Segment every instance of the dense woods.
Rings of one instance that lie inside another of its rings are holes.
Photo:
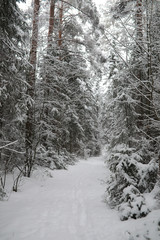
[[[65,1],[44,1],[35,0],[27,11],[23,12],[18,8],[17,1],[12,2],[6,1],[1,1],[1,49],[3,49],[1,72],[1,95],[2,99],[1,112],[1,185],[2,191],[5,187],[5,182],[6,174],[16,168],[19,170],[19,175],[29,176],[30,178],[34,164],[45,166],[52,168],[65,168],[67,164],[73,164],[77,156],[83,156],[86,148],[91,155],[97,155],[100,151],[97,124],[97,103],[94,97],[93,87],[97,79],[93,80],[91,75],[96,74],[97,69],[94,69],[92,62],[98,59],[97,54],[93,55],[93,48],[96,48],[95,25],[98,29],[98,13],[94,4],[90,1],[75,1],[74,3]],[[92,74],[89,72],[92,67]],[[82,27],[83,22],[84,30]]]
[[[112,207],[117,207],[121,213],[121,220],[146,216],[150,211],[146,203],[144,193],[152,191],[158,184],[160,176],[160,153],[159,149],[160,139],[160,90],[159,85],[160,53],[159,32],[160,1],[142,0],[128,0],[111,1],[104,10],[102,24],[95,3],[91,0],[74,1],[50,0],[44,1],[34,0],[31,6],[24,11],[20,10],[18,3],[23,2],[19,0],[0,0],[0,47],[1,51],[0,62],[0,95],[1,99],[0,108],[0,199],[5,195],[5,185],[7,174],[17,169],[18,174],[14,181],[13,190],[17,192],[18,182],[21,176],[31,177],[32,172],[35,165],[45,166],[54,169],[65,169],[68,164],[73,164],[78,157],[85,157],[86,152],[91,156],[99,155],[104,147],[106,152],[106,163],[111,172],[110,178],[107,182],[106,201]]]
[[[110,84],[105,99],[103,113],[103,125],[105,130],[104,139],[107,139],[108,145],[107,163],[111,172],[111,176],[108,182],[106,198],[109,204],[113,207],[117,206],[121,213],[121,219],[123,220],[145,216],[150,210],[146,205],[144,193],[151,192],[157,183],[158,177],[159,147],[159,94],[158,87],[159,75],[157,70],[159,69],[159,43],[156,38],[159,23],[158,16],[160,6],[158,1],[146,1],[139,0],[135,1],[120,1],[115,4],[111,10],[115,23],[121,30],[115,29],[117,37],[115,37],[107,36],[111,46],[110,50],[108,68],[109,72],[108,77]]]

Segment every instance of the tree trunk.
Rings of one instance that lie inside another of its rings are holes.
[[[26,149],[26,159],[25,166],[26,170],[25,172],[26,176],[30,177],[32,168],[34,163],[33,152],[34,129],[34,104],[35,90],[36,70],[37,55],[38,37],[38,30],[39,14],[40,0],[34,0],[33,22],[32,29],[32,36],[30,54],[29,62],[30,64],[30,69],[27,77],[27,81],[29,86],[27,90],[27,94],[30,100],[30,101],[27,102],[27,111],[26,116],[27,114],[26,127],[25,145]]]
[[[62,27],[63,21],[63,1],[61,1],[61,6],[59,8],[59,33],[58,46],[61,47],[62,43],[62,37],[63,25]]]
[[[147,99],[145,100],[148,100],[147,103],[148,110],[147,113],[149,117],[147,125],[149,126],[147,133],[148,135],[153,137],[152,130],[153,130],[151,124],[152,126],[152,118],[157,119],[157,117],[154,110],[153,97],[154,82],[153,75],[153,70],[152,72],[153,65],[152,60],[153,44],[151,35],[152,35],[151,31],[152,27],[153,7],[153,2],[150,2],[150,0],[147,0],[146,12],[147,30],[146,39],[147,37],[147,53],[148,51],[147,58],[147,81],[146,83],[147,87],[146,92]]]
[[[51,0],[50,5],[50,12],[49,21],[48,36],[47,51],[47,55],[45,65],[46,71],[45,78],[44,80],[47,86],[47,90],[44,91],[44,99],[47,100],[48,100],[50,94],[49,87],[49,82],[47,77],[48,67],[50,63],[49,58],[50,52],[52,49],[51,50],[52,41],[52,37],[54,26],[54,22],[55,6],[55,0]],[[47,106],[45,109],[46,116],[48,116],[49,112]]]
[[[135,15],[136,33],[136,42],[138,43],[136,47],[135,55],[136,59],[138,59],[139,60],[136,68],[136,75],[139,80],[139,90],[141,93],[139,97],[139,101],[140,101],[139,105],[137,108],[138,113],[139,115],[138,122],[137,124],[139,128],[143,128],[144,126],[144,118],[145,112],[144,108],[145,100],[145,92],[143,80],[144,76],[144,70],[142,66],[142,60],[141,60],[143,57],[143,47],[144,49],[143,42],[143,19],[142,4],[142,0],[136,0],[136,11]]]
[[[142,50],[141,45],[143,41],[143,21],[142,6],[142,0],[137,0],[136,5],[136,19],[137,35],[137,41],[139,44],[141,52]]]
[[[48,37],[48,43],[47,52],[48,50],[48,49],[50,45],[52,38],[53,31],[54,25],[54,20],[55,6],[55,0],[51,0],[50,7],[50,15],[49,22]]]

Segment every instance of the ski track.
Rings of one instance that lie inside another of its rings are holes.
[[[103,200],[103,195],[105,191],[105,184],[102,184],[101,180],[105,180],[107,170],[104,165],[103,161],[103,157],[94,157],[87,160],[88,161],[82,160],[74,166],[70,166],[68,170],[57,170],[53,171],[53,178],[48,177],[41,181],[34,179],[29,179],[25,178],[25,183],[23,184],[21,192],[11,194],[9,201],[0,203],[0,240],[123,240],[128,239],[124,230],[126,222],[120,222],[117,212],[107,207]]]

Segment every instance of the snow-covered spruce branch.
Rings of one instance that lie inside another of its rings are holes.
[[[5,147],[5,149],[16,153],[19,154],[25,154],[25,152],[20,152],[14,149],[9,148]]]
[[[107,33],[108,34],[116,41],[118,42],[116,43],[118,43],[122,46],[129,50],[131,50],[131,49],[118,40],[112,33],[105,29],[105,30]],[[112,44],[110,39],[107,37],[106,33],[104,33],[104,37],[105,36],[107,40],[113,48],[115,51],[115,47],[113,47],[113,44]],[[123,59],[122,58],[122,56],[121,58],[119,53],[119,57],[123,60],[123,62],[125,62],[128,67],[129,67],[128,63]],[[142,56],[142,60],[143,58],[145,61],[146,58]],[[144,51],[148,54],[149,54],[147,50]],[[118,53],[117,50],[114,52]],[[136,41],[135,39],[135,43],[138,43]],[[134,40],[134,39],[132,36],[133,40]],[[138,79],[136,76],[135,77]],[[140,48],[140,45],[139,46]]]
[[[136,44],[139,48],[140,48],[145,52],[148,54],[150,53],[147,51],[148,50],[143,47],[145,46],[140,45],[136,40],[129,32],[125,25],[120,17],[119,18],[120,20],[122,25],[128,34],[131,38]]]
[[[3,146],[0,146],[0,149],[3,149],[9,146],[17,143],[18,141],[17,139],[16,141],[9,143]]]
[[[6,37],[5,41],[3,38],[2,40],[4,44],[5,45],[11,50],[16,53],[22,58],[23,58],[24,62],[28,65],[33,66],[28,62],[27,58],[24,57],[22,52],[23,51],[19,49],[11,39],[9,39],[9,36],[8,38],[6,31],[5,33]]]
[[[62,2],[67,4],[75,9],[76,9],[85,15],[90,18],[92,16],[89,15],[85,12],[79,8],[70,3],[66,1],[62,0]]]
[[[121,55],[114,45],[113,45],[111,41],[107,36],[105,33],[105,36],[110,45],[114,50],[115,52],[120,58],[127,67],[129,71],[129,72],[131,75],[133,77],[144,87],[150,92],[151,91],[146,85],[146,84],[137,77],[130,68],[129,64],[126,61]],[[138,89],[138,87],[134,86],[132,81],[128,78],[129,83],[136,89],[138,93],[146,99],[152,105],[153,103],[143,92]],[[158,121],[160,121],[160,117],[159,117],[156,109],[154,107],[153,110]],[[153,92],[155,89],[156,88],[153,88]]]
[[[144,82],[139,79],[133,72],[130,68],[130,67],[123,57],[121,55],[116,48],[111,42],[109,38],[108,38],[106,34],[105,35],[105,36],[108,41],[110,45],[114,50],[115,52],[120,58],[128,68],[129,72],[136,80],[142,84],[142,87],[143,85],[146,89],[147,90],[150,92],[150,89],[146,86]],[[134,86],[139,93],[147,100],[151,103],[153,102],[137,88]],[[132,85],[134,84],[128,79],[128,80],[131,84]]]

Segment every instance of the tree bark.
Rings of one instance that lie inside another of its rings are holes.
[[[62,37],[63,25],[62,27],[63,21],[63,1],[61,1],[61,5],[59,9],[59,33],[58,46],[61,47],[62,43]]]
[[[29,72],[27,77],[27,81],[29,86],[27,90],[27,94],[30,100],[30,101],[27,102],[27,111],[26,115],[27,115],[25,134],[26,134],[25,138],[26,158],[25,166],[26,170],[25,172],[26,176],[30,177],[32,168],[34,163],[33,152],[34,129],[34,102],[35,92],[36,70],[37,55],[38,37],[38,28],[39,16],[40,0],[34,0],[33,20],[32,29],[32,38],[31,43],[30,56],[29,60],[30,66]]]
[[[136,19],[137,35],[137,41],[141,46],[143,39],[143,20],[142,5],[142,0],[137,0],[136,5]],[[140,50],[142,51],[142,49],[140,46]]]
[[[49,70],[48,69],[48,68],[50,64],[50,60],[49,62],[50,56],[49,58],[50,54],[50,51],[52,51],[51,47],[52,43],[52,37],[54,26],[54,22],[55,18],[54,20],[55,8],[55,0],[51,0],[50,3],[50,9],[49,20],[48,35],[47,50],[47,54],[45,64],[46,73],[44,78],[44,82],[45,82],[47,88],[44,91],[44,100],[48,100],[49,98],[50,93],[49,88],[49,81],[47,75]],[[49,112],[49,110],[47,106],[45,108],[45,113],[48,118]]]
[[[49,22],[48,37],[48,49],[50,45],[53,32],[54,24],[54,20],[55,6],[55,0],[51,0],[50,7],[50,13]]]
[[[142,0],[136,0],[136,10],[135,15],[136,33],[136,42],[138,43],[136,47],[135,55],[136,59],[138,59],[139,60],[136,68],[136,77],[140,80],[139,89],[141,93],[140,97],[139,95],[139,100],[140,102],[138,107],[137,108],[137,109],[139,116],[137,124],[139,128],[143,128],[144,127],[144,123],[146,111],[144,108],[145,103],[147,105],[146,100],[147,102],[147,97],[145,91],[146,93],[145,84],[143,83],[144,79],[144,70],[142,60],[144,52],[143,39],[143,17],[142,4]]]

